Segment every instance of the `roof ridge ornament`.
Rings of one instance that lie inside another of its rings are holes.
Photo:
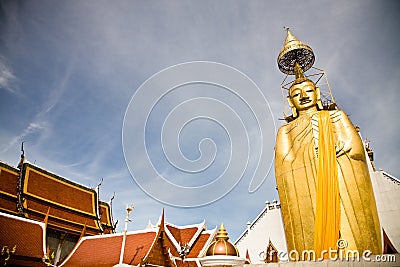
[[[24,142],[26,141],[22,141],[21,144],[21,156],[20,156],[21,158],[19,163],[17,167],[18,168],[21,170],[22,170],[23,164],[27,162],[25,155],[24,146]]]
[[[225,241],[229,240],[229,237],[226,229],[223,223],[221,223],[219,230],[216,236],[216,240],[225,240]]]

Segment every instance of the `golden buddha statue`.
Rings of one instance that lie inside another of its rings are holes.
[[[314,61],[314,56],[310,47],[300,42],[288,31],[285,45],[278,58],[279,67],[285,74],[295,74],[295,81],[291,84],[287,98],[293,114],[286,124],[280,127],[277,134],[275,152],[275,170],[277,186],[280,199],[286,238],[289,252],[294,250],[301,254],[305,250],[314,250],[317,258],[321,256],[321,251],[331,249],[358,250],[361,256],[364,250],[369,250],[374,254],[382,254],[381,232],[373,190],[366,161],[366,157],[363,143],[357,131],[346,114],[341,110],[336,109],[326,110],[322,104],[320,90],[313,81],[305,77],[303,72],[310,68]],[[337,243],[340,238],[347,245]],[[304,57],[297,58],[300,54]]]

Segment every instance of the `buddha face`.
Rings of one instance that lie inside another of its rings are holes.
[[[288,99],[291,106],[293,107],[298,111],[308,110],[309,108],[316,107],[317,102],[319,99],[319,91],[316,87],[314,83],[306,80],[307,81],[301,82],[303,83],[296,84],[290,87]]]

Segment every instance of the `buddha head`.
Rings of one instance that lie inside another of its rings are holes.
[[[322,110],[322,103],[320,97],[320,89],[316,86],[314,82],[304,76],[300,67],[296,62],[296,72],[295,70],[296,79],[293,83],[289,89],[288,101],[293,113],[293,118],[297,117],[300,112],[311,110]]]

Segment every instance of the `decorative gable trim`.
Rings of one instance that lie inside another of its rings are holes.
[[[218,231],[217,232],[217,227],[213,228],[215,229],[205,231],[202,233],[207,234],[209,234],[210,235],[203,248],[197,256],[197,257],[201,257],[205,256],[206,253],[208,248],[213,241],[215,237],[216,236]]]

